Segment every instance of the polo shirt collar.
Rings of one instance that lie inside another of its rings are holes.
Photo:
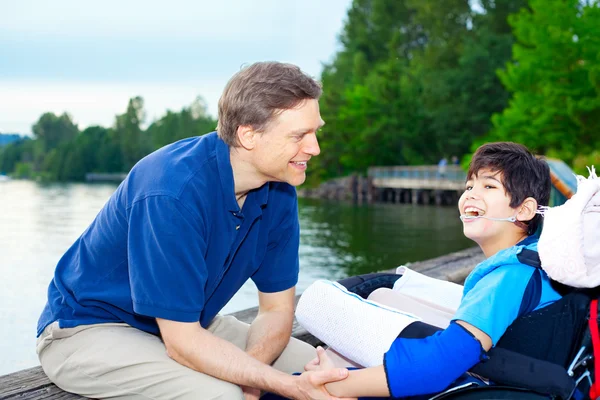
[[[235,190],[233,172],[230,159],[230,148],[218,135],[215,149],[216,151],[217,166],[224,198],[225,206],[230,212],[239,212],[240,208],[235,197]],[[258,188],[250,191],[246,200],[261,207],[267,204],[269,189],[269,182]]]

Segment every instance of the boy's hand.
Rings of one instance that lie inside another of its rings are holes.
[[[340,398],[330,395],[325,388],[325,384],[342,380],[348,378],[349,370],[342,368],[329,368],[331,369],[323,370],[307,371],[298,377],[296,384],[297,394],[293,396],[293,399],[298,400],[357,400],[354,398]]]
[[[318,371],[327,370],[335,368],[335,366],[326,353],[326,352],[321,346],[317,346],[317,357],[308,363],[304,367],[305,371]]]

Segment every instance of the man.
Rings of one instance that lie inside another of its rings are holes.
[[[48,292],[48,302],[38,322],[38,353],[43,369],[52,381],[65,390],[96,398],[209,399],[257,399],[262,389],[299,399],[330,399],[323,384],[347,377],[346,369],[290,376],[315,356],[314,348],[294,339],[290,340],[298,265],[299,229],[295,186],[304,182],[308,160],[320,152],[315,132],[323,125],[318,104],[321,86],[293,65],[270,62],[253,64],[237,73],[228,83],[219,102],[219,120],[217,132],[173,143],[147,156],[134,167],[86,231],[60,259]],[[259,313],[251,326],[217,314],[248,278],[252,278],[259,291]]]

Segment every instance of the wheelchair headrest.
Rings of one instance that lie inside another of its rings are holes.
[[[600,234],[600,180],[597,176],[593,165],[589,170],[590,175],[587,179],[581,176],[577,176],[577,192],[561,206],[547,208],[541,211],[544,216],[543,229],[538,244],[538,250],[543,268],[550,278],[563,284],[578,288],[592,288],[600,286],[600,242],[598,238]]]

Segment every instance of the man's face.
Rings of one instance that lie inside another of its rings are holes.
[[[275,117],[262,135],[258,135],[253,160],[256,170],[268,181],[286,182],[296,187],[305,181],[307,164],[310,159],[320,153],[316,132],[324,124],[320,115],[318,101],[310,99],[304,101],[294,108],[284,111]]]
[[[460,198],[458,203],[460,214],[464,216],[480,216],[484,215],[491,218],[506,218],[514,216],[517,211],[509,206],[511,200],[502,182],[502,172],[492,172],[487,169],[482,169],[467,181],[465,191]],[[481,246],[490,241],[501,239],[508,231],[516,229],[514,224],[507,221],[495,221],[483,218],[463,219],[463,231],[465,236],[473,240]]]

